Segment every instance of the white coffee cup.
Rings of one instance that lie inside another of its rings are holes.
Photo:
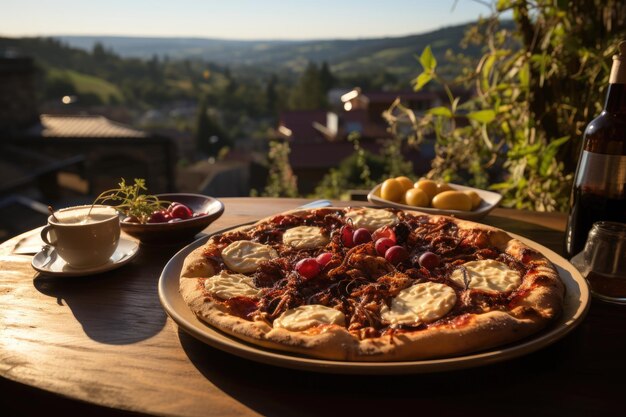
[[[90,267],[102,265],[108,262],[118,246],[120,235],[120,225],[118,213],[115,209],[109,206],[95,205],[97,206],[86,205],[66,208],[57,211],[48,218],[48,224],[41,232],[41,237],[44,242],[54,247],[58,255],[72,267]]]

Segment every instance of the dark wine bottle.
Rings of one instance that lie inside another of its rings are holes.
[[[589,232],[593,223],[599,221],[612,221],[626,223],[626,40],[619,43],[619,55],[614,55],[605,105],[603,111],[586,127],[580,156],[572,190],[566,235],[565,248],[566,255],[570,258],[583,250]]]

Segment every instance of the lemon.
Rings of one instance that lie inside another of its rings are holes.
[[[472,202],[472,210],[474,210],[479,206],[480,206],[482,200],[481,198],[475,191],[471,190],[467,190],[463,193],[467,194],[470,198]]]
[[[409,189],[413,188],[413,182],[412,180],[405,176],[400,176],[395,178],[395,180],[399,182],[403,188],[404,192],[408,191]]]
[[[381,189],[381,198],[391,201],[396,202],[400,202],[404,194],[404,189],[400,182],[395,179],[388,179],[383,182]]]
[[[418,207],[428,207],[429,203],[429,199],[428,196],[424,190],[417,188],[412,188],[406,191],[405,196],[406,204],[411,206]]]
[[[437,183],[434,181],[426,179],[418,180],[415,184],[415,188],[421,189],[428,195],[429,201],[430,202],[437,193]]]
[[[453,191],[454,189],[447,183],[443,182],[439,182],[438,184],[437,182],[437,194],[438,194],[445,191]]]
[[[453,210],[470,211],[472,208],[472,201],[469,195],[459,191],[445,191],[441,193],[436,195],[432,201],[433,207],[440,209],[449,210]]]

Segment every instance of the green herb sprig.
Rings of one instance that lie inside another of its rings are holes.
[[[147,192],[145,180],[134,178],[134,185],[127,185],[125,179],[122,178],[118,188],[107,190],[101,193],[94,201],[92,205],[99,204],[104,204],[109,205],[125,215],[136,218],[139,223],[146,223],[151,214],[155,211],[161,210],[171,203],[169,201],[161,200],[158,197],[141,192]]]

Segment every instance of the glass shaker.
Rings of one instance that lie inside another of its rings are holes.
[[[605,301],[621,304],[626,304],[626,223],[601,221],[593,224],[586,241],[584,250],[572,258],[571,262],[582,274],[586,279],[594,296]]]

